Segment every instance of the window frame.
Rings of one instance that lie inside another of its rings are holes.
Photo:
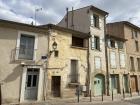
[[[20,42],[21,36],[21,35],[25,35],[24,34],[28,36],[32,36],[35,37],[34,44],[34,48],[33,59],[28,61],[33,61],[31,60],[35,61],[36,59],[36,51],[38,48],[37,44],[38,46],[38,34],[36,33],[24,31],[18,31],[18,34],[16,46],[16,51],[15,60],[29,60],[27,59],[19,59],[19,54],[20,44],[21,40]]]
[[[102,63],[101,60],[102,62],[101,57],[97,56],[96,57],[95,55],[94,60],[95,70],[102,70]],[[100,68],[98,68],[100,69],[96,68],[96,58],[100,59]]]

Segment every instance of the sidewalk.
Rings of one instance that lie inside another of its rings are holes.
[[[103,96],[103,100],[102,102],[102,97],[100,96],[96,97],[92,97],[92,102],[90,102],[90,97],[80,97],[79,100],[79,104],[83,104],[86,103],[91,104],[104,103],[111,102],[109,103],[116,101],[132,100],[133,99],[140,98],[140,95],[139,97],[138,93],[133,93],[132,96],[132,98],[130,94],[125,94],[125,98],[123,98],[123,95],[119,94],[113,96],[113,101],[112,99],[112,95],[110,96]],[[11,105],[64,105],[68,104],[66,105],[70,104],[68,105],[74,104],[78,104],[78,98],[76,97],[74,98],[62,98],[64,99],[60,98],[55,98],[49,99],[45,101],[39,102],[31,101],[24,103],[19,104],[17,103],[18,104],[12,103],[14,104],[8,104]],[[4,105],[9,105],[7,104],[1,104]]]

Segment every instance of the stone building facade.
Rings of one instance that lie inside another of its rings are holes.
[[[91,5],[92,6],[89,6],[81,8],[75,10],[69,11],[68,12],[64,17],[58,24],[59,26],[66,27],[71,29],[80,31],[86,33],[90,33],[91,37],[89,40],[89,84],[87,85],[92,92],[92,95],[96,96],[101,95],[103,89],[105,95],[107,92],[107,85],[105,85],[107,81],[106,80],[106,67],[105,50],[105,33],[106,17],[108,14],[108,13],[102,10]]]
[[[140,55],[139,49],[140,43],[139,45],[140,39],[140,28],[137,26],[131,23],[126,21],[122,21],[122,22],[111,23],[107,24],[107,33],[114,36],[126,39],[127,40],[126,42],[126,46],[127,62],[127,72],[124,73],[128,73],[129,91],[134,92],[134,93],[139,91],[140,89],[140,81],[139,83],[140,77],[140,59],[139,61]]]

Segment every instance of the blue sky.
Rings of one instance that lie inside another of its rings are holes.
[[[43,9],[37,12],[36,13],[37,24],[44,24],[51,23],[55,24],[59,22],[65,14],[66,10],[65,11],[66,7],[68,7],[70,11],[72,6],[74,7],[74,9],[90,5],[93,5],[108,12],[109,12],[109,16],[107,20],[107,22],[122,21],[124,20],[129,21],[139,26],[140,26],[140,0],[0,0],[0,18],[3,19],[15,21],[29,24],[33,21],[34,21],[35,8],[41,8]]]

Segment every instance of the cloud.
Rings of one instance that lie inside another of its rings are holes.
[[[132,0],[115,0],[117,1],[111,0],[1,0],[0,3],[0,18],[5,19],[21,22],[28,23],[32,23],[30,22],[35,21],[35,8],[42,8],[42,10],[37,12],[36,13],[36,20],[38,24],[57,23],[60,21],[65,14],[66,12],[66,7],[68,7],[70,11],[73,5],[74,9],[76,9],[82,7],[90,5],[93,5],[106,11],[109,12],[109,16],[107,20],[107,22],[121,21],[124,20],[129,21],[137,25],[140,25],[140,14],[139,10],[140,6],[140,0],[133,0],[133,3]]]

